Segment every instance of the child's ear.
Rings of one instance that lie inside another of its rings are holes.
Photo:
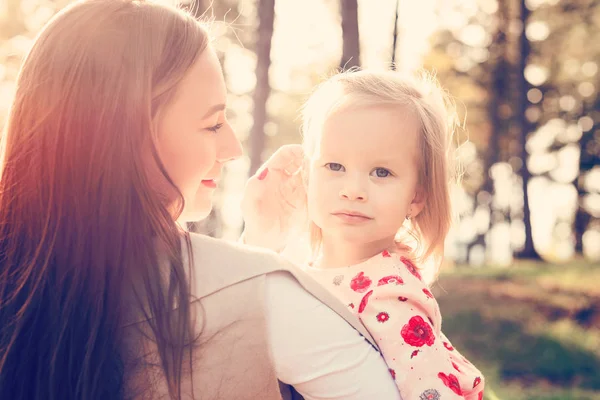
[[[419,184],[416,189],[414,197],[410,205],[411,217],[413,218],[420,214],[423,209],[425,205],[426,197],[425,190]]]

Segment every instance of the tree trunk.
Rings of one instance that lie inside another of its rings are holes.
[[[392,45],[391,64],[391,68],[392,70],[396,70],[397,47],[398,29],[399,12],[400,0],[396,1],[395,15],[393,31],[393,41]]]
[[[501,105],[508,101],[507,94],[508,73],[509,71],[507,59],[507,39],[505,31],[509,18],[506,1],[499,0],[497,15],[499,22],[490,47],[489,69],[490,73],[487,85],[489,89],[490,96],[487,107],[490,125],[489,138],[486,148],[482,151],[483,163],[483,182],[480,190],[489,193],[489,200],[490,226],[490,230],[495,222],[496,211],[493,203],[495,194],[494,182],[490,174],[491,169],[500,159],[500,138],[503,132],[508,131],[507,121],[501,114]],[[481,244],[487,248],[488,245],[485,240],[486,233],[480,233],[474,244]],[[475,210],[479,204],[475,203]]]
[[[583,255],[583,236],[587,230],[591,219],[591,215],[587,212],[583,206],[583,199],[585,194],[585,190],[579,185],[581,184],[576,184],[577,189],[578,193],[578,206],[574,222],[575,248],[575,253],[579,255]],[[579,178],[578,182],[582,180]]]
[[[600,165],[600,153],[592,150],[595,139],[595,132],[600,132],[600,122],[595,122],[593,127],[589,131],[584,133],[579,142],[580,149],[579,172],[579,176],[574,183],[578,193],[578,206],[574,223],[575,247],[575,252],[580,255],[583,255],[583,236],[590,226],[590,224],[596,224],[599,218],[595,218],[584,208],[583,201],[585,196],[589,194],[584,185],[584,178],[590,171]],[[587,107],[590,114],[595,110],[600,109],[600,95],[597,95],[595,101],[590,103]]]
[[[530,44],[526,36],[526,29],[530,12],[527,8],[526,4],[526,0],[520,0],[520,20],[522,29],[519,35],[519,48],[517,70],[517,89],[516,110],[517,116],[516,121],[519,132],[520,156],[522,163],[521,171],[523,196],[524,203],[523,210],[523,217],[525,229],[525,244],[523,249],[519,254],[519,258],[532,259],[540,259],[533,242],[528,187],[531,175],[527,165],[528,154],[526,149],[527,137],[530,130],[530,125],[526,117],[526,111],[528,103],[527,96],[529,85],[525,77],[524,71],[527,64],[530,51]]]
[[[343,52],[340,64],[340,69],[346,69],[360,66],[360,54],[358,20],[358,7],[357,0],[340,0],[342,26],[343,46]]]
[[[270,54],[274,25],[274,5],[275,0],[258,0],[258,12],[259,19],[258,32],[256,46],[257,59],[256,72],[256,85],[253,96],[254,110],[253,116],[254,122],[250,134],[250,154],[251,160],[250,175],[253,175],[262,163],[262,156],[265,146],[265,138],[264,127],[267,120],[267,112],[266,107],[268,98],[270,93],[269,76],[269,69],[271,62]]]

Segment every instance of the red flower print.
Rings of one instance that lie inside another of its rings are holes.
[[[450,351],[453,351],[454,349],[449,343],[444,341],[443,344],[446,349]]]
[[[361,301],[359,306],[358,313],[362,313],[366,307],[370,296],[373,292],[372,290],[370,291],[364,295]]]
[[[438,391],[434,389],[428,389],[419,396],[419,400],[439,400],[442,398],[441,397]]]
[[[396,377],[396,375],[395,370],[394,370],[390,368],[389,371],[393,379],[397,378]]]
[[[364,293],[370,286],[372,282],[370,278],[366,276],[364,276],[364,272],[361,272],[358,274],[351,280],[350,285],[351,289],[356,292],[360,293]]]
[[[458,366],[458,365],[453,362],[452,361],[452,365],[456,371],[461,372]]]
[[[396,285],[403,284],[404,282],[400,276],[397,276],[392,275],[381,278],[378,282],[378,285],[376,286],[380,286],[391,283],[395,283]]]
[[[482,400],[483,398],[484,392],[482,391],[483,392],[479,392],[478,396],[478,400]]]
[[[432,319],[428,316],[428,318],[427,316],[428,320],[433,327],[434,323]]]
[[[481,382],[481,378],[480,377],[476,377],[474,380],[473,384],[473,388],[477,387]]]
[[[400,296],[399,295],[398,300],[402,302],[405,302],[409,299],[406,297]]]
[[[419,350],[414,350],[411,354],[411,359],[418,355],[418,353],[421,351]]]
[[[458,395],[462,395],[462,390],[461,390],[459,382],[456,376],[452,374],[447,375],[442,372],[441,371],[438,375],[438,376],[443,382],[445,386],[449,388]]]
[[[409,320],[408,324],[404,325],[401,331],[401,335],[407,344],[417,347],[421,347],[424,345],[432,346],[435,340],[431,326],[419,316],[414,316]]]
[[[389,319],[389,314],[386,312],[380,312],[376,317],[378,321],[378,322],[383,323],[388,321]]]
[[[425,292],[425,295],[429,298],[433,298],[433,297],[432,293],[427,289],[426,288],[422,289],[422,290],[424,294]]]
[[[407,258],[403,257],[401,257],[401,260],[405,265],[409,271],[410,272],[416,277],[420,280],[422,280],[421,276],[416,267],[412,262],[412,261]]]
[[[386,258],[387,258],[391,257],[391,255],[388,250],[384,250],[382,253],[382,256]]]
[[[354,309],[354,307],[355,307],[353,303],[350,303],[348,306],[349,308]]]

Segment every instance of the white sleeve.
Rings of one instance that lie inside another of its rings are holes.
[[[277,272],[267,275],[267,321],[273,359],[279,380],[293,386],[307,400],[334,399],[357,400],[371,399],[386,400],[401,400],[399,392],[383,359],[375,349],[350,325],[327,306],[307,292],[289,273]]]

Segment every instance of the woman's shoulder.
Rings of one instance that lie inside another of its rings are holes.
[[[191,232],[189,235],[189,244],[194,255],[206,259],[220,259],[224,261],[245,259],[251,262],[256,261],[261,261],[270,260],[273,262],[280,259],[275,252],[270,250],[243,244],[242,243],[215,238],[205,235]]]
[[[296,307],[311,309],[316,304],[320,304],[332,310],[353,326],[357,330],[370,342],[375,342],[356,318],[330,292],[299,267],[288,261],[274,252],[260,249],[238,243],[229,242],[196,234],[190,234],[190,242],[192,250],[194,275],[193,285],[196,297],[203,297],[223,288],[260,276],[265,276],[265,288],[268,297],[272,298],[284,303],[282,299],[287,299],[296,303]]]
[[[208,295],[225,287],[230,286],[242,281],[268,274],[275,271],[290,269],[285,260],[272,251],[252,247],[238,243],[194,233],[189,233],[188,246],[184,245],[182,256],[186,265],[191,255],[192,286],[195,290],[195,296],[200,297]]]

